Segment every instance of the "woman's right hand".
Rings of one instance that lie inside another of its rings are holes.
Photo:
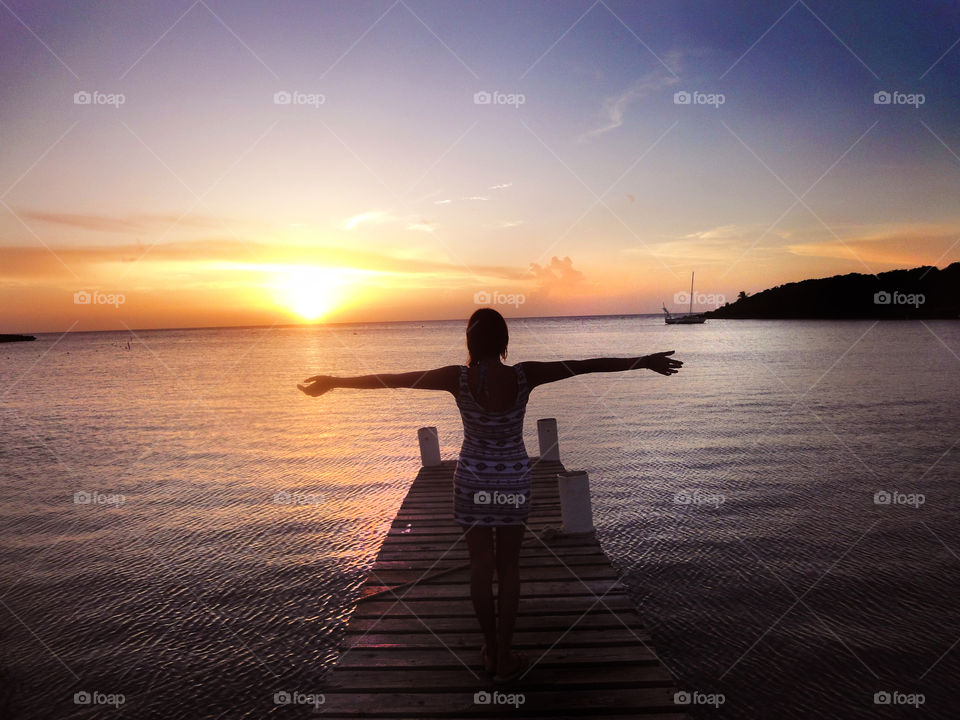
[[[322,395],[335,387],[333,376],[321,375],[317,375],[306,379],[303,384],[297,384],[298,389],[310,396],[315,397]]]
[[[646,367],[665,376],[676,374],[683,365],[682,361],[668,357],[676,351],[665,351],[646,356]]]

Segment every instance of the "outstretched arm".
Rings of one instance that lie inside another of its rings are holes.
[[[676,351],[666,351],[645,356],[618,358],[596,358],[584,360],[571,360],[551,362],[524,362],[523,367],[530,388],[582,374],[600,372],[615,372],[639,369],[649,369],[667,376],[677,373],[683,362],[669,357]]]
[[[459,378],[459,367],[454,365],[430,370],[388,374],[377,374],[349,377],[339,377],[324,375],[312,376],[296,387],[309,396],[319,396],[335,388],[370,389],[399,388],[412,388],[430,390],[446,390],[456,395]]]

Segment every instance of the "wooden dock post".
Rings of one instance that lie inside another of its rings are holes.
[[[559,450],[557,422],[555,418],[542,418],[537,420],[538,437],[540,453],[540,460],[560,462]]]
[[[453,520],[452,483],[456,460],[441,461],[435,428],[422,428],[418,433],[423,464],[388,531],[345,632],[337,665],[326,677],[318,713],[331,718],[389,718],[403,720],[517,717],[555,719],[603,716],[607,720],[638,718],[681,720],[688,718],[670,673],[657,656],[634,604],[594,534],[567,534],[557,530],[568,523],[562,513],[558,475],[566,474],[574,507],[582,511],[572,522],[577,529],[590,517],[589,506],[577,493],[589,493],[588,484],[559,464],[555,419],[541,420],[541,458],[531,458],[531,513],[520,554],[521,593],[514,639],[515,647],[528,655],[531,665],[526,675],[509,686],[497,686],[483,673],[479,649],[483,641],[471,602],[469,557],[462,529]]]
[[[429,427],[423,427],[418,430],[418,437],[422,467],[435,467],[440,466],[442,462],[439,445],[438,432],[436,427],[431,426]]]
[[[592,508],[588,474],[584,471],[562,471],[558,473],[558,486],[561,506],[562,528],[565,534],[588,534],[594,532],[592,516]]]

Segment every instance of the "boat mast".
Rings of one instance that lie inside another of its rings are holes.
[[[691,276],[690,302],[689,313],[692,314],[693,291],[694,281],[694,273],[692,271]]]

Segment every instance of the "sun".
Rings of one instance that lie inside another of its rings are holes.
[[[276,301],[307,321],[314,321],[323,317],[343,302],[345,294],[345,275],[340,269],[325,267],[307,266],[286,268],[276,275],[273,285],[276,292]]]

